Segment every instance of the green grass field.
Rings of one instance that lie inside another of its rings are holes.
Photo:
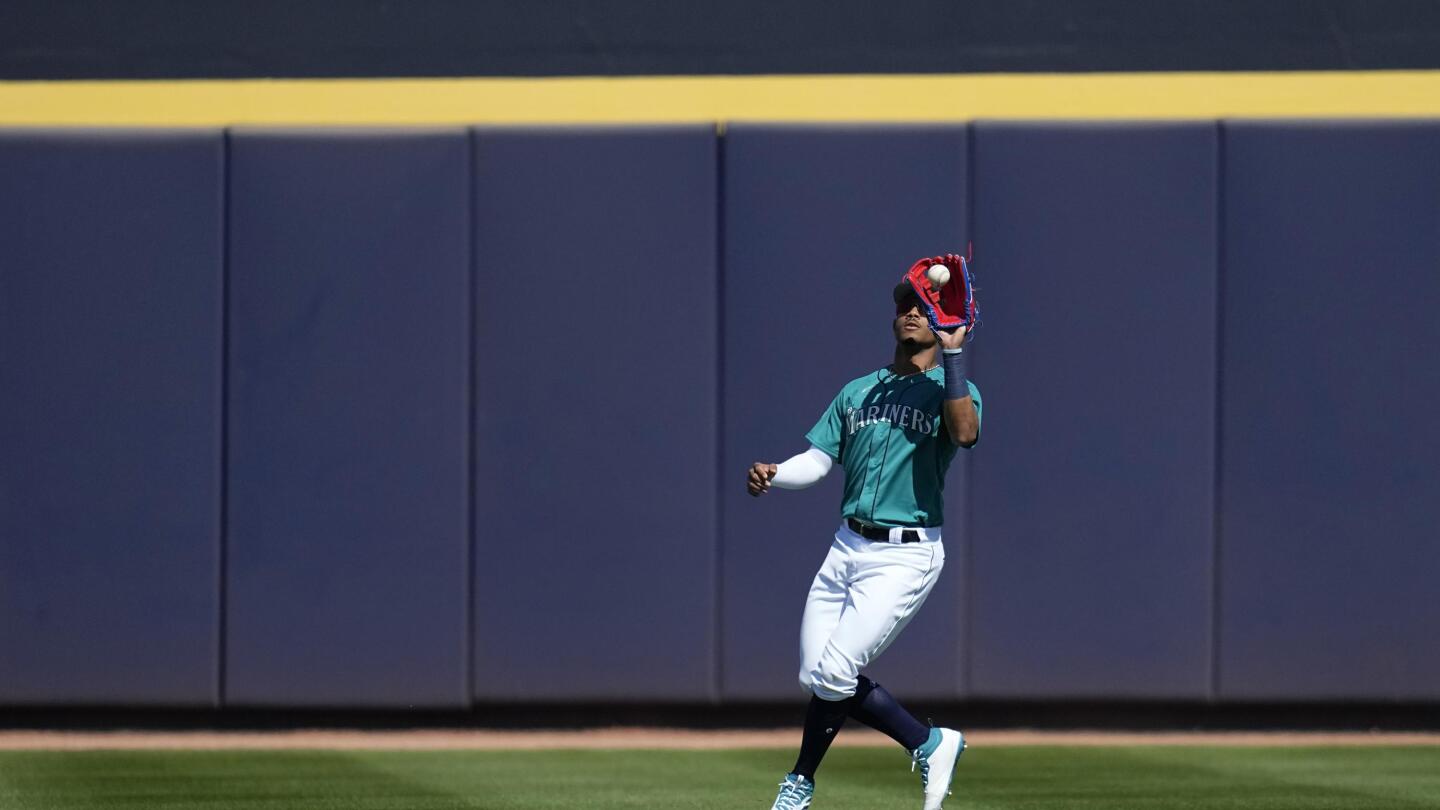
[[[496,752],[488,751],[112,751],[78,752],[0,751],[0,808],[7,810],[60,810],[100,808],[201,808],[205,810],[343,808],[347,810],[473,808],[496,810],[606,810],[610,808],[683,808],[768,809],[777,780],[791,763],[791,751],[773,750]],[[1280,810],[1379,810],[1383,808],[1440,808],[1440,747],[1331,747],[1263,748],[1157,747],[997,747],[966,752],[947,810],[1171,809]],[[918,777],[909,772],[908,758],[894,749],[842,748],[831,752],[817,778],[816,810],[913,810],[921,805]]]

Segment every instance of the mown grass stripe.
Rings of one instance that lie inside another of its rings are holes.
[[[0,795],[7,810],[97,810],[101,808],[206,808],[210,810],[317,810],[321,808],[435,810],[478,808],[489,810],[622,810],[660,807],[693,810],[767,806],[792,757],[792,751],[743,749],[711,751],[182,751],[0,752]],[[954,806],[1000,810],[1395,810],[1440,806],[1440,747],[1224,747],[1182,746],[1076,747],[975,747],[962,759],[955,786]],[[919,805],[920,785],[903,751],[887,748],[835,748],[817,775],[817,798],[827,810],[909,810]]]

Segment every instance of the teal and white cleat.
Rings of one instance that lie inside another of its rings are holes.
[[[804,810],[810,806],[813,797],[814,787],[813,781],[803,776],[788,773],[779,786],[780,790],[771,810]]]
[[[956,764],[967,745],[961,732],[950,729],[932,729],[930,739],[912,753],[912,771],[919,765],[925,798],[923,810],[941,810],[944,799],[950,794],[950,788]]]

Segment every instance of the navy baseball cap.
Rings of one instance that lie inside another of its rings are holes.
[[[911,297],[915,298],[917,302],[920,302],[919,296],[907,279],[902,281],[893,288],[892,295],[894,303],[899,304]]]

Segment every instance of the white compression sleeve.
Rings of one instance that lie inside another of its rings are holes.
[[[825,477],[831,469],[833,462],[832,457],[813,444],[808,450],[779,464],[771,485],[783,489],[796,490],[810,487]]]

